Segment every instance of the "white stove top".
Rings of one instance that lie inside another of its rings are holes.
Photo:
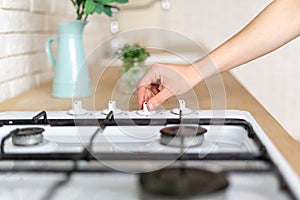
[[[89,144],[95,133],[90,154],[94,155],[96,159],[89,162],[82,160],[78,161],[79,169],[92,169],[99,164],[105,169],[114,169],[109,173],[84,173],[77,171],[63,183],[59,191],[55,191],[55,196],[49,195],[46,199],[59,199],[67,194],[74,195],[74,199],[94,199],[100,196],[109,199],[145,199],[158,198],[151,194],[143,193],[138,185],[137,173],[174,165],[178,165],[178,161],[172,160],[155,159],[163,154],[172,155],[176,154],[178,158],[183,155],[193,159],[179,162],[180,165],[204,168],[208,170],[227,171],[230,185],[224,192],[210,195],[191,197],[191,199],[290,199],[290,196],[279,188],[280,180],[273,169],[273,164],[259,157],[265,153],[260,148],[264,147],[287,184],[290,190],[296,199],[300,199],[300,182],[299,178],[267,137],[251,115],[245,111],[229,110],[207,111],[191,110],[181,115],[181,122],[185,123],[197,120],[217,119],[222,122],[226,119],[233,120],[238,120],[249,123],[254,131],[256,140],[250,137],[247,127],[229,123],[225,125],[215,124],[200,125],[207,130],[202,144],[198,146],[181,148],[161,144],[160,140],[161,136],[160,130],[166,126],[163,119],[176,120],[180,117],[176,110],[168,111],[158,111],[151,113],[146,110],[138,111],[126,111],[116,110],[116,107],[112,107],[107,110],[114,112],[113,118],[107,118],[107,111],[86,111],[80,108],[74,111],[53,111],[47,112],[48,124],[25,124],[24,122],[30,121],[38,112],[6,112],[0,113],[0,121],[5,125],[0,128],[0,140],[13,130],[31,127],[38,127],[44,129],[43,135],[44,139],[42,143],[31,146],[15,146],[10,138],[6,140],[4,148],[5,154],[18,155],[18,159],[8,158],[0,161],[0,170],[5,171],[1,174],[0,183],[1,187],[0,198],[9,199],[17,199],[14,191],[19,191],[21,196],[26,195],[32,199],[40,199],[47,196],[53,185],[67,177],[63,171],[70,168],[74,163],[69,160],[58,159],[42,160],[28,159],[32,155],[45,155],[80,154]],[[136,120],[148,120],[151,125],[140,125],[132,126],[121,124],[127,120],[132,123]],[[78,126],[50,124],[56,120],[74,120]],[[96,125],[83,125],[88,120],[108,124],[100,128]],[[62,165],[63,170],[56,173],[42,172],[49,170],[60,168]],[[161,125],[154,124],[161,120]],[[152,159],[147,159],[150,154]],[[20,160],[22,156],[26,159]],[[114,121],[114,125],[109,124]]]
[[[84,174],[78,173],[73,175],[66,185],[56,190],[51,190],[52,187],[61,181],[64,181],[66,178],[64,174],[50,173],[52,174],[43,174],[38,177],[33,173],[27,174],[10,174],[2,175],[0,181],[2,188],[0,195],[0,198],[8,200],[16,199],[20,199],[20,197],[25,197],[29,199],[51,199],[55,200],[64,199],[99,199],[122,200],[159,199],[164,200],[173,198],[165,198],[146,193],[143,192],[139,186],[138,176],[134,174],[115,173],[93,174]],[[279,183],[274,176],[270,173],[261,174],[251,173],[242,174],[238,173],[230,173],[229,178],[231,185],[225,192],[220,192],[213,194],[184,198],[190,200],[232,200],[236,199],[251,200],[255,199],[259,200],[276,199],[285,200],[290,198],[286,195],[278,192]],[[252,184],[254,180],[256,184]],[[278,191],[274,191],[274,187]]]
[[[93,143],[94,151],[99,152],[116,152],[149,153],[180,152],[180,148],[167,146],[160,143],[160,130],[165,126],[109,126],[95,138]],[[69,126],[63,127],[54,127],[42,125],[36,126],[13,125],[11,126],[5,126],[0,129],[0,138],[13,130],[17,128],[36,127],[40,127],[45,129],[44,133],[44,142],[40,144],[32,146],[15,146],[10,139],[5,146],[5,153],[19,153],[24,154],[31,153],[68,152],[80,153],[89,141],[91,137],[98,127],[88,126],[73,127]],[[204,154],[213,153],[219,153],[234,152],[238,153],[245,152],[258,152],[258,148],[254,142],[248,139],[247,132],[243,127],[233,126],[219,127],[221,126],[202,126],[208,130],[204,135],[205,139],[203,145],[188,148],[184,148],[184,152]]]

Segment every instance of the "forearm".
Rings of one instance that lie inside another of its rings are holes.
[[[211,52],[209,55],[216,67],[217,71],[222,72],[231,69],[268,53],[280,47],[296,37],[300,35],[300,0],[275,0],[260,13],[257,17],[238,33],[230,39]]]

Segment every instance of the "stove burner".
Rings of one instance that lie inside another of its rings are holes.
[[[225,172],[213,172],[201,169],[191,168],[178,167],[174,168],[166,168],[156,171],[144,173],[140,174],[140,182],[143,190],[150,193],[159,195],[183,197],[195,195],[207,194],[210,193],[217,192],[226,188],[229,184]]]
[[[190,147],[200,145],[203,143],[204,139],[204,135],[203,134],[208,131],[204,128],[200,126],[196,125],[175,125],[173,126],[169,126],[164,128],[160,130],[161,134],[161,137],[160,142],[165,145],[179,147],[183,146],[184,147]]]
[[[43,136],[42,132],[45,130],[43,128],[33,127],[29,128],[26,128],[16,129],[12,131],[12,143],[17,146],[30,146],[38,144],[43,142]]]

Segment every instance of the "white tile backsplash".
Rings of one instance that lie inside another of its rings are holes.
[[[26,68],[28,68],[29,63],[29,59],[27,55],[22,55],[24,56],[9,57],[2,59],[0,59],[0,83],[4,83],[22,76],[25,72]]]
[[[31,2],[30,10],[34,12],[48,12],[49,10],[49,9],[51,2],[48,0],[30,0]]]
[[[57,27],[58,23],[74,20],[76,17],[75,10],[70,0],[0,0],[0,19],[1,23],[0,30],[0,84],[1,94],[0,102],[17,95],[25,91],[42,83],[50,81],[53,75],[53,69],[45,53],[45,41],[51,36],[57,36]],[[87,54],[92,49],[106,37],[109,35],[109,19],[104,16],[89,16],[89,22],[84,31],[85,46]],[[54,48],[58,45],[53,45]]]
[[[11,92],[11,90],[9,86],[10,82],[4,82],[0,84],[0,89],[1,93],[0,98],[0,102],[7,100],[8,97],[12,97]]]
[[[49,36],[45,34],[41,34],[17,33],[16,34],[12,33],[14,34],[6,34],[2,36],[4,38],[6,46],[6,56],[13,56],[21,54],[32,53],[44,51],[45,46],[44,42],[40,42],[42,41],[46,41],[47,37]]]
[[[0,33],[20,32],[24,32],[43,31],[45,28],[44,24],[45,22],[45,16],[41,14],[37,14],[25,11],[15,10],[1,10],[0,13],[0,18],[3,23],[0,27]]]
[[[0,42],[1,46],[0,51],[0,58],[6,56],[7,54],[6,43],[5,36],[1,35],[0,36]]]
[[[37,53],[28,55],[28,64],[26,68],[25,69],[25,74],[35,74],[33,73],[39,74],[52,69],[52,66],[51,69],[48,63],[48,60],[44,58],[46,57],[45,52],[39,52],[41,53]],[[46,79],[49,80],[51,79]]]
[[[10,90],[12,96],[15,96],[21,94],[21,93],[26,91],[32,88],[37,86],[38,84],[37,76],[36,74],[33,74],[29,75],[24,75],[20,77],[9,82],[9,86]]]
[[[47,68],[47,69],[42,71],[42,72],[36,74],[36,79],[39,84],[45,83],[49,81],[51,79],[52,79],[53,75],[53,71],[52,68]]]
[[[30,6],[30,0],[1,0],[0,3],[0,8],[11,9],[12,9],[29,10]]]
[[[52,14],[58,15],[62,17],[72,17],[74,20],[76,17],[74,10],[75,12],[75,10],[70,0],[52,0],[51,3],[52,3],[51,7],[49,7]]]
[[[3,36],[5,39],[7,52],[7,56],[12,56],[24,53],[28,53],[32,51],[32,46],[33,48],[32,41],[33,35],[29,34],[23,34],[17,33],[19,34],[7,34]]]
[[[15,96],[29,89],[38,85],[43,82],[50,81],[53,75],[53,71],[49,64],[44,50],[46,39],[56,31],[56,24],[47,22],[55,18],[57,23],[61,19],[66,20],[69,16],[63,14],[59,17],[53,14],[50,9],[54,3],[61,0],[0,0],[0,18],[1,22],[0,31],[0,42],[1,46],[0,51],[0,83],[1,95],[0,102]],[[62,2],[66,5],[71,4],[68,0]]]

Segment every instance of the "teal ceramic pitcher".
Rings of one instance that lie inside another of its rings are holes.
[[[51,63],[54,68],[54,78],[53,82],[52,95],[56,97],[67,98],[83,97],[90,96],[91,92],[89,76],[85,56],[82,36],[83,30],[87,22],[77,20],[71,22],[59,24],[58,29],[59,36],[49,38],[46,43],[46,52],[49,59]],[[55,58],[51,49],[51,45],[53,42],[57,42],[56,58]]]

